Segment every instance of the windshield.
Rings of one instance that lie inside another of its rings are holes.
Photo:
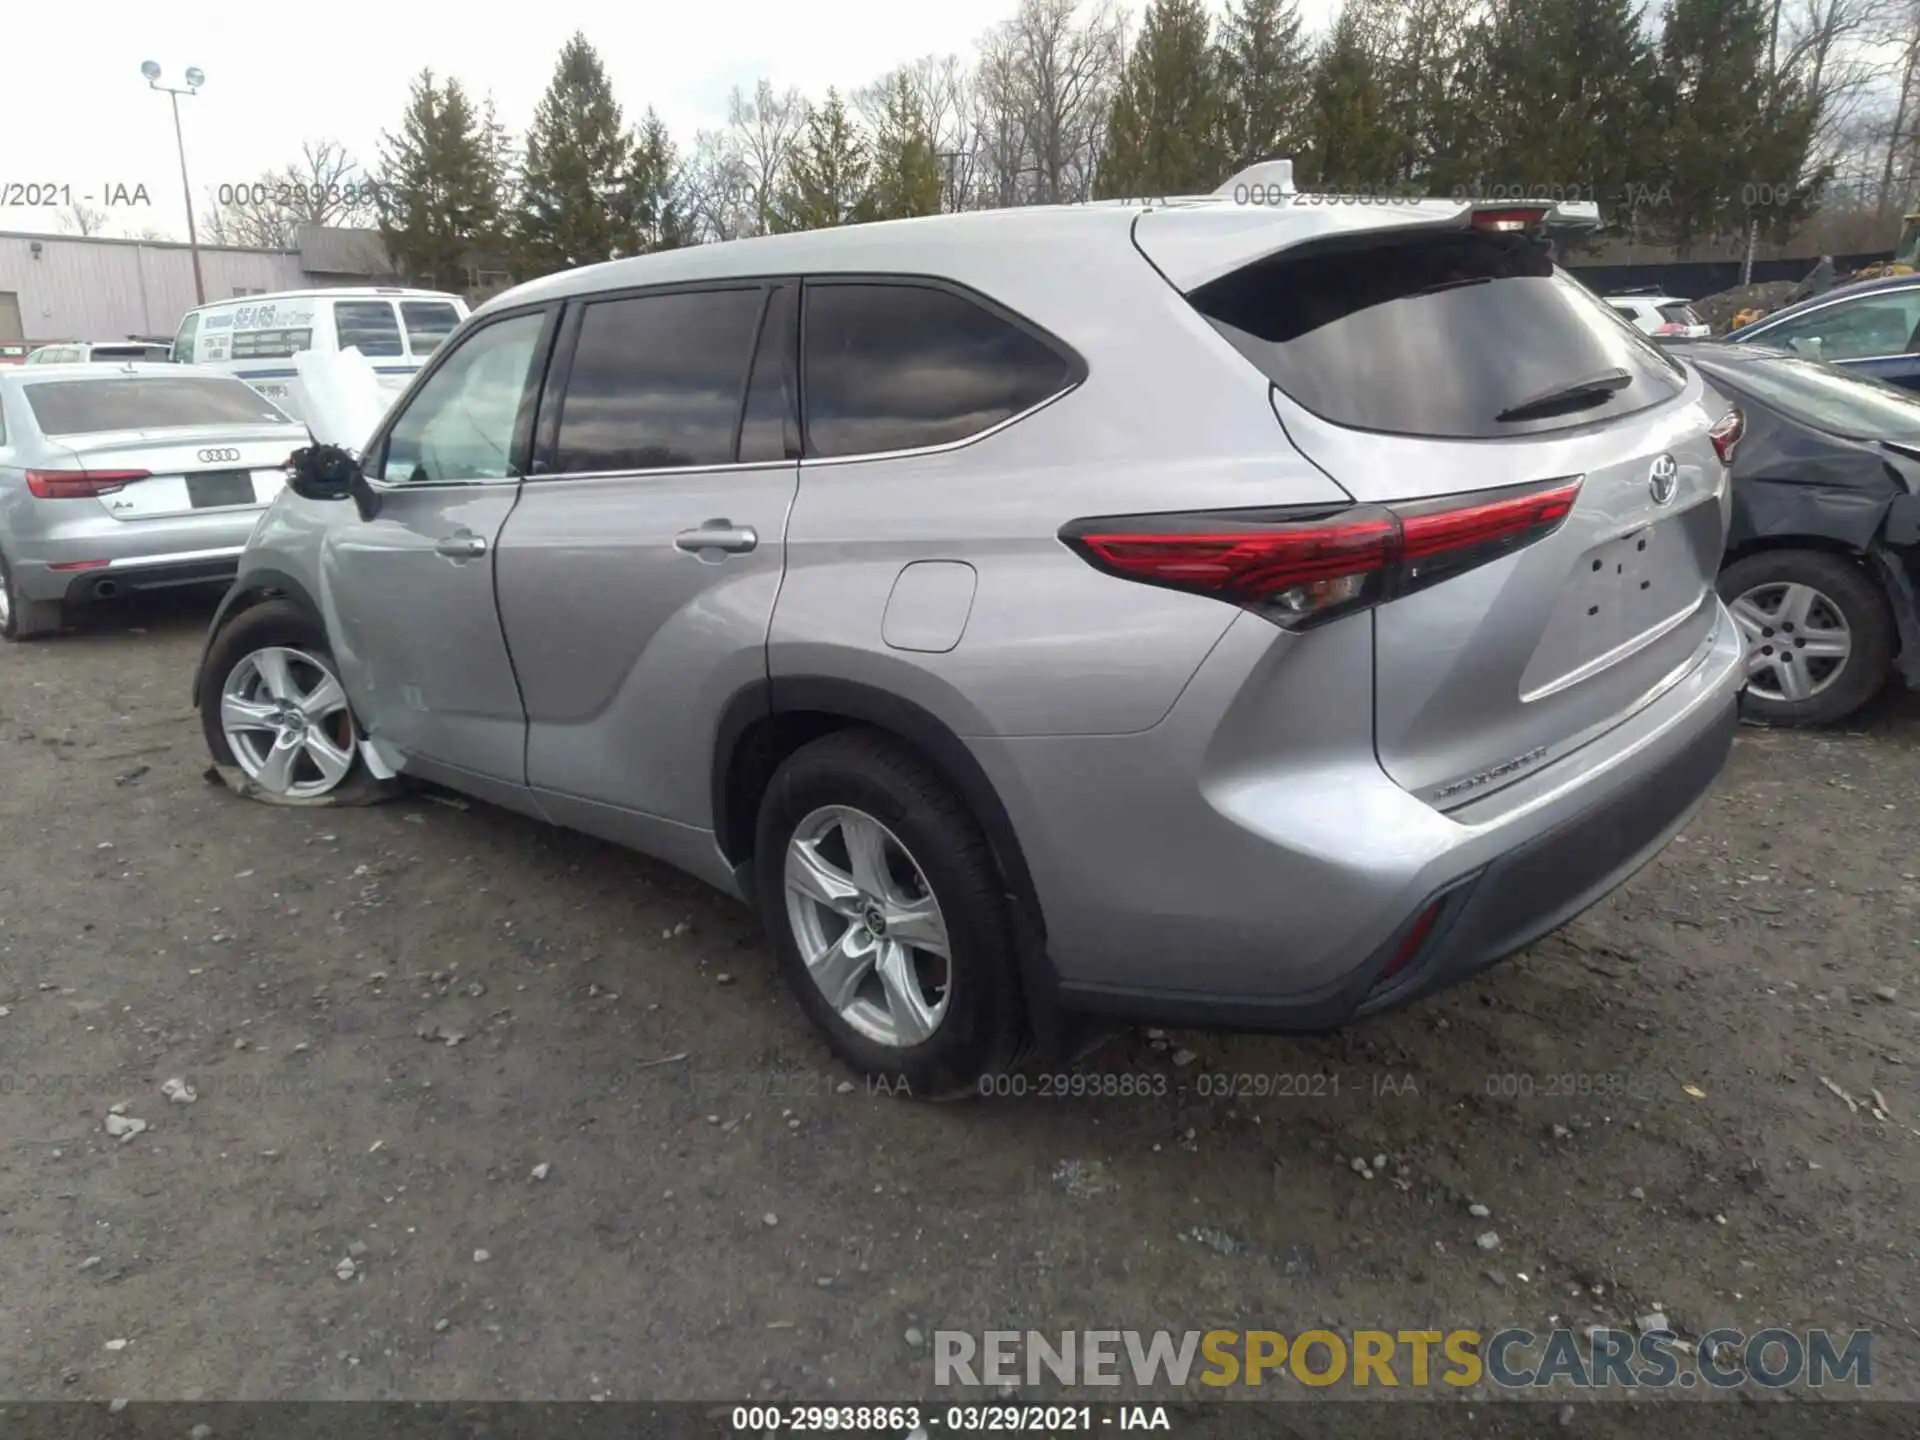
[[[1908,445],[1920,444],[1920,395],[1814,360],[1784,355],[1763,357],[1728,365],[1711,359],[1700,361],[1701,368],[1734,388],[1744,390],[1793,419],[1826,432],[1854,439],[1889,440]]]
[[[288,417],[242,381],[221,377],[138,376],[68,381],[45,381],[24,386],[27,402],[42,433],[50,437],[127,430],[141,430],[210,425],[279,425],[292,423]]]

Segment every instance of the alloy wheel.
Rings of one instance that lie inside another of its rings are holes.
[[[1748,691],[1763,699],[1787,704],[1807,700],[1827,690],[1843,672],[1853,651],[1853,636],[1842,610],[1829,596],[1811,586],[1795,582],[1770,582],[1745,591],[1728,606],[1744,642]]]
[[[884,1046],[908,1048],[925,1043],[947,1015],[951,985],[950,942],[942,911],[919,864],[895,834],[868,813],[848,806],[827,806],[806,815],[789,841],[785,858],[786,906],[792,932],[810,977],[841,1019],[864,1037]]]
[[[221,695],[220,722],[224,737],[243,773],[265,791],[291,799],[311,799],[327,794],[345,780],[353,766],[356,736],[345,692],[327,664],[309,652],[291,647],[268,647],[248,654],[231,670]]]

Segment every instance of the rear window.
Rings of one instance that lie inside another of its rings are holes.
[[[1789,417],[1819,430],[1855,439],[1882,439],[1908,445],[1920,444],[1920,395],[1818,361],[1781,355],[1721,364],[1712,359],[1695,359],[1700,368],[1737,391],[1744,391]]]
[[[134,429],[151,429],[214,424],[286,424],[289,418],[241,381],[222,377],[142,376],[29,384],[23,387],[28,405],[41,431],[49,437]]]
[[[1664,322],[1688,326],[1697,326],[1703,323],[1692,309],[1686,304],[1676,303],[1659,306],[1659,310]]]
[[[444,302],[402,301],[400,311],[405,327],[409,347],[416,357],[432,353],[459,324],[459,312],[452,304]]]
[[[1686,373],[1522,235],[1464,232],[1301,247],[1231,274],[1194,291],[1189,299],[1241,353],[1297,403],[1332,423],[1361,430],[1439,438],[1501,438],[1586,425],[1656,406],[1684,390]]]
[[[403,354],[401,335],[392,304],[385,301],[341,301],[335,303],[334,317],[339,349],[356,348],[366,357],[396,357]]]
[[[167,347],[151,345],[95,345],[90,353],[90,359],[96,362],[107,361],[122,362],[130,360],[139,361],[165,361],[168,357]]]

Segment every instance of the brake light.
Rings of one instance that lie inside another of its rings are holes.
[[[1474,209],[1470,222],[1473,228],[1500,232],[1521,231],[1543,225],[1549,212],[1547,207],[1529,208],[1492,208]]]
[[[1336,511],[1267,510],[1093,518],[1074,522],[1061,530],[1059,538],[1096,569],[1117,577],[1207,596],[1253,610],[1287,629],[1298,630],[1413,592],[1531,544],[1558,528],[1573,508],[1582,481],[1575,477],[1512,490],[1470,493],[1392,507],[1365,504]]]
[[[1744,435],[1745,422],[1743,413],[1737,407],[1731,409],[1711,427],[1708,433],[1718,457],[1724,465],[1732,465],[1737,445]]]
[[[114,493],[129,483],[150,478],[150,472],[142,470],[99,471],[78,470],[68,471],[46,470],[30,470],[25,473],[28,489],[33,496],[43,499],[89,498]]]

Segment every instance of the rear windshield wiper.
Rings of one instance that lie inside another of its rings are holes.
[[[1611,395],[1631,385],[1634,378],[1629,371],[1618,368],[1563,385],[1521,402],[1498,413],[1495,418],[1497,422],[1516,422],[1542,418],[1603,403]]]

